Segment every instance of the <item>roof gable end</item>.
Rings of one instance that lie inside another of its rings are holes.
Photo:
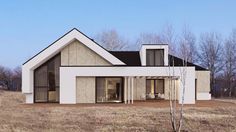
[[[78,30],[79,29],[74,28],[67,33],[54,42],[46,48],[24,63],[23,66],[26,67],[30,68],[32,70],[36,68],[45,62],[53,56],[57,54],[66,46],[71,42],[75,40],[75,39],[79,41],[86,46],[95,52],[109,62],[114,65],[125,65],[125,63],[120,60],[110,53],[104,48],[91,39],[83,33]]]

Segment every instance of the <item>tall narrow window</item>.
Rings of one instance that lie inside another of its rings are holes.
[[[36,70],[35,71],[34,76],[35,74],[34,81],[34,95],[35,93],[34,97],[36,102],[47,102],[48,95],[47,93],[48,89],[47,88],[48,81],[47,70],[47,66],[45,65],[43,65]]]
[[[164,66],[164,49],[147,49],[146,52],[146,65],[149,66]]]
[[[154,61],[155,57],[155,52],[154,51],[156,50],[148,49],[146,53],[146,62],[147,64],[145,65],[150,66],[154,66],[155,64],[155,59]]]
[[[57,55],[45,63],[34,71],[34,88],[35,102],[58,102],[59,100],[59,75],[60,59],[60,55],[61,54]]]

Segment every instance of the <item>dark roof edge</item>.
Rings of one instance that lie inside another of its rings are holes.
[[[110,52],[140,52],[138,51],[107,51]]]
[[[59,38],[55,41],[42,50],[32,57],[25,62],[24,61],[23,65],[30,61],[31,60],[44,51],[55,43],[68,34],[72,31],[76,29],[77,28],[74,28],[72,29]]]
[[[202,69],[204,70],[199,70],[195,69],[197,71],[201,71],[205,70],[203,71],[208,71],[210,70],[203,67],[193,63],[189,62],[186,63],[188,63],[196,67],[196,66],[201,68]],[[179,59],[183,60],[183,59],[170,54],[168,55],[174,57],[175,57]]]

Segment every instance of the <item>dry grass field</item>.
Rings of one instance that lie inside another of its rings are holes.
[[[52,132],[69,131],[142,131],[171,131],[170,122],[169,110],[167,101],[151,102],[137,102],[133,105],[115,104],[90,104],[70,105],[48,104],[40,104],[28,105],[24,104],[24,96],[19,92],[0,91],[0,131],[6,132],[11,131],[32,131],[37,132],[48,131]],[[184,123],[183,130],[186,131],[236,131],[236,101],[200,101],[195,105],[185,105]]]

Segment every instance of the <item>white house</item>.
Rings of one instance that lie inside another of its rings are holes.
[[[147,44],[142,45],[140,51],[108,51],[95,42],[77,29],[73,29],[67,33],[39,53],[23,64],[22,69],[22,92],[26,97],[26,103],[51,102],[57,102],[61,104],[92,103],[114,102],[133,103],[133,100],[164,99],[169,100],[169,90],[175,88],[177,100],[181,103],[182,87],[183,78],[182,73],[186,70],[186,85],[184,97],[185,97],[184,104],[194,104],[196,100],[207,100],[211,99],[210,90],[210,80],[209,71],[201,67],[191,63],[184,67],[182,63],[182,59],[176,57],[168,54],[168,45],[164,44],[157,44],[153,45]],[[174,66],[175,67],[169,67],[169,65]],[[169,84],[173,84],[172,88]]]

